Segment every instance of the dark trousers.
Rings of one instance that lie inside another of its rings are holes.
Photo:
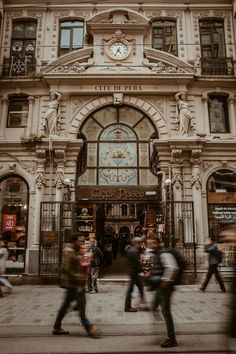
[[[71,302],[76,301],[76,310],[78,309],[82,324],[83,324],[86,330],[92,325],[88,319],[86,317],[85,313],[86,303],[85,290],[83,289],[78,290],[77,288],[67,288],[66,291],[64,301],[58,313],[53,327],[57,330],[61,328],[61,323],[66,314]]]
[[[152,306],[152,307],[154,311],[160,305],[161,309],[165,322],[167,330],[167,334],[168,338],[173,339],[175,339],[175,333],[173,320],[171,312],[171,296],[173,291],[173,287],[168,287],[164,288],[158,288],[155,293]]]
[[[209,265],[208,272],[206,276],[206,278],[203,284],[202,285],[201,289],[204,290],[205,290],[213,274],[215,275],[215,279],[216,279],[220,286],[221,290],[225,291],[225,288],[223,280],[219,272],[218,271],[218,264],[211,264],[213,265]]]
[[[139,275],[137,274],[135,274],[130,276],[130,280],[128,288],[126,295],[125,304],[125,309],[127,309],[131,308],[131,296],[135,285],[137,286],[142,300],[144,300],[144,287],[141,279]]]

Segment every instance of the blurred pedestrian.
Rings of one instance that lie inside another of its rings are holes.
[[[61,277],[61,286],[66,289],[65,297],[57,316],[54,325],[52,333],[55,335],[66,335],[70,333],[62,329],[61,326],[62,321],[68,311],[70,304],[76,301],[76,309],[78,309],[82,324],[90,337],[98,337],[98,331],[96,327],[87,319],[86,314],[86,307],[85,286],[87,279],[87,270],[89,266],[90,260],[86,252],[85,245],[85,239],[77,234],[74,234],[71,240],[71,247],[65,250],[64,258]]]
[[[232,286],[232,302],[230,319],[229,328],[229,336],[230,340],[229,345],[230,349],[230,353],[235,354],[236,354],[236,262],[234,265],[234,280]],[[222,230],[220,234],[220,241],[232,244],[234,247],[234,251],[236,251],[236,223],[234,223],[229,225]]]
[[[12,288],[12,286],[8,279],[7,279],[5,275],[6,269],[6,263],[8,259],[9,251],[8,253],[7,242],[5,241],[0,240],[0,296],[4,296],[9,294],[11,292]]]
[[[104,260],[104,256],[101,250],[97,245],[97,241],[94,237],[90,242],[90,249],[91,261],[89,274],[88,281],[88,288],[89,292],[98,292],[97,278],[98,278],[100,266],[102,265]]]
[[[137,309],[132,307],[131,304],[131,299],[132,293],[134,289],[135,284],[138,288],[141,298],[141,303],[144,303],[144,288],[140,274],[142,273],[141,258],[140,259],[141,251],[141,247],[142,239],[138,237],[135,237],[133,241],[133,245],[132,245],[126,250],[129,272],[130,279],[126,295],[125,302],[125,306],[124,311],[127,312],[137,312]]]
[[[219,253],[220,255],[218,248],[216,244],[212,238],[208,238],[208,242],[205,246],[205,252],[209,254],[208,261],[208,270],[205,281],[203,283],[200,289],[201,291],[205,291],[206,288],[213,274],[215,275],[215,278],[218,282],[223,293],[224,292],[226,291],[224,283],[218,269],[219,261]]]
[[[173,253],[168,249],[163,248],[161,241],[158,237],[153,237],[149,242],[149,248],[152,248],[154,250],[155,254],[152,259],[152,264],[150,276],[150,281],[153,290],[155,290],[152,308],[154,312],[160,305],[165,322],[167,330],[167,339],[161,342],[160,345],[162,348],[166,348],[175,347],[178,345],[176,339],[173,320],[171,312],[171,298],[174,288],[175,281],[178,275],[180,270],[177,262]]]

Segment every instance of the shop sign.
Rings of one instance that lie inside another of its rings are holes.
[[[228,222],[235,221],[236,219],[236,205],[225,205],[225,206],[221,204],[214,207],[213,211],[212,209],[212,214],[214,215],[215,219],[219,220],[221,222]]]
[[[93,208],[89,208],[83,207],[79,209],[78,218],[77,216],[78,231],[80,232],[84,232],[89,233],[94,231],[93,228]]]
[[[16,231],[16,215],[14,214],[4,214],[3,217],[3,232],[9,231],[14,232]]]
[[[129,188],[107,188],[103,187],[97,188],[99,187],[93,188],[81,188],[80,186],[79,193],[79,198],[81,199],[96,200],[100,200],[104,201],[113,200],[119,201],[120,200],[157,200],[158,198],[158,192],[156,188],[154,188],[151,190],[131,187]]]

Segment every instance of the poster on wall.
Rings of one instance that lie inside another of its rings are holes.
[[[15,232],[16,230],[16,215],[14,214],[4,214],[3,217],[3,232],[8,232],[6,231]]]

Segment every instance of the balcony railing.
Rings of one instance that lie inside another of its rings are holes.
[[[13,56],[9,58],[4,58],[3,63],[3,70],[2,75],[5,76],[32,76],[36,74],[36,58],[31,56],[23,57],[19,57]]]
[[[201,60],[201,74],[204,75],[228,75],[226,76],[234,75],[234,69],[233,62],[232,58],[208,58],[202,57]]]

